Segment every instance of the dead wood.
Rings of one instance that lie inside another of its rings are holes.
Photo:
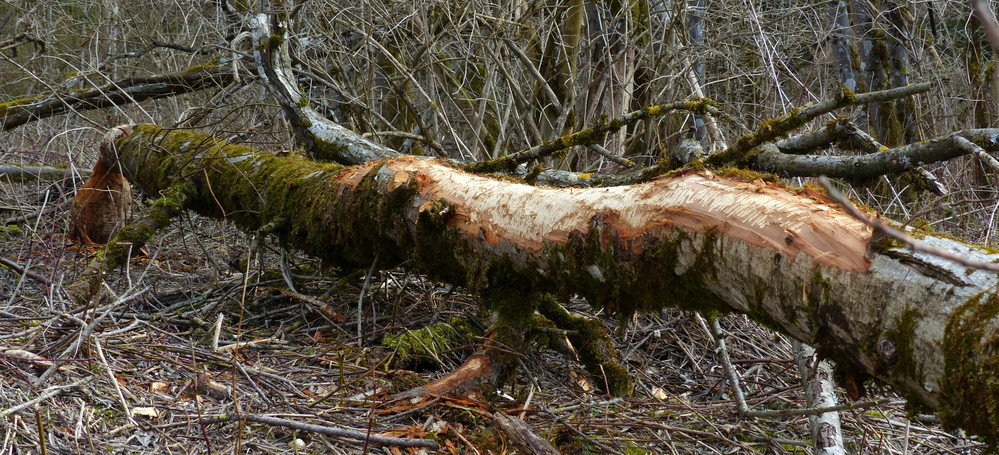
[[[119,161],[126,176],[150,194],[159,194],[180,178],[194,189],[189,207],[204,215],[225,218],[251,231],[278,217],[288,218],[280,237],[288,244],[335,263],[366,267],[378,253],[381,264],[408,263],[435,278],[466,286],[481,296],[499,288],[515,295],[539,291],[583,294],[591,304],[626,314],[672,306],[699,311],[740,312],[818,348],[821,354],[837,359],[843,374],[861,381],[870,375],[894,386],[913,403],[938,411],[946,424],[962,427],[992,441],[999,415],[986,404],[999,397],[991,372],[995,354],[988,346],[997,323],[990,291],[998,281],[994,273],[969,269],[934,256],[911,251],[873,235],[870,228],[815,191],[786,188],[778,184],[700,172],[687,173],[628,187],[585,189],[537,188],[464,173],[438,162],[405,156],[349,169],[230,145],[209,136],[146,125],[126,128],[104,159]],[[997,260],[998,255],[952,239],[923,233],[923,242],[981,262]],[[521,297],[519,306],[491,308],[501,314],[534,312]]]
[[[116,168],[110,166],[103,160],[98,160],[89,178],[76,193],[71,207],[72,221],[67,237],[76,243],[105,243],[125,225],[132,200],[130,185]]]
[[[326,425],[319,425],[262,415],[242,415],[227,414],[218,416],[208,417],[206,423],[234,421],[244,421],[273,426],[279,426],[312,433],[316,433],[378,445],[404,447],[414,447],[436,449],[440,446],[435,441],[428,439],[399,438],[367,433],[360,431]]]
[[[51,94],[18,99],[0,104],[0,131],[7,131],[29,122],[69,112],[76,112],[104,108],[158,98],[168,97],[214,87],[227,85],[233,81],[233,69],[210,65],[194,67],[179,72],[140,77],[132,77],[112,82],[102,86],[78,90],[69,90]]]
[[[18,182],[72,179],[75,177],[70,169],[61,167],[40,166],[0,165],[0,179]],[[83,170],[81,173],[83,177],[89,177],[89,171]]]
[[[546,455],[557,455],[561,453],[556,449],[546,440],[538,436],[527,423],[520,419],[500,412],[493,413],[493,423],[505,434],[506,434],[517,448],[527,454]]]

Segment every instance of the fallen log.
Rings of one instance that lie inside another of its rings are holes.
[[[521,297],[542,292],[582,295],[595,306],[627,316],[636,311],[655,311],[667,306],[702,312],[738,312],[817,348],[822,355],[836,360],[842,373],[853,379],[871,376],[894,386],[914,407],[936,411],[946,426],[963,428],[994,445],[999,439],[999,308],[996,273],[959,266],[941,258],[909,250],[901,243],[879,236],[818,191],[786,187],[777,182],[698,171],[671,174],[644,184],[609,188],[561,189],[537,187],[465,173],[438,161],[406,156],[350,167],[318,163],[294,155],[263,152],[193,132],[144,125],[121,127],[113,134],[115,147],[102,147],[102,160],[119,167],[131,182],[154,196],[179,184],[185,187],[182,206],[253,231],[278,220],[276,232],[287,244],[337,264],[367,267],[377,255],[386,267],[404,262],[436,279],[466,286],[501,316],[531,315],[543,301]],[[943,236],[919,232],[922,242],[980,262],[999,261],[999,253]],[[627,384],[627,379],[608,375],[609,383]]]
[[[233,69],[210,65],[193,67],[180,72],[140,77],[130,77],[101,86],[79,90],[66,90],[47,95],[22,98],[0,103],[0,131],[6,131],[29,122],[62,114],[68,112],[98,109],[188,93],[212,87],[222,87],[234,81]]]

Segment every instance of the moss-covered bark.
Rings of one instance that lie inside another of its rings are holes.
[[[313,162],[293,155],[278,155],[229,144],[201,134],[146,125],[133,127],[117,141],[118,161],[131,181],[153,195],[181,181],[190,186],[190,209],[253,229],[284,216],[288,226],[276,233],[290,245],[334,263],[367,266],[376,254],[385,267],[407,261],[423,273],[471,289],[499,318],[494,340],[524,350],[538,324],[537,308],[551,324],[575,331],[591,368],[602,366],[612,392],[628,390],[628,379],[599,327],[569,318],[541,293],[580,294],[595,306],[625,315],[672,306],[698,311],[740,312],[818,348],[841,362],[854,377],[870,375],[891,384],[913,401],[942,412],[946,420],[996,441],[999,406],[994,334],[999,332],[999,314],[989,296],[998,281],[995,273],[964,269],[935,257],[877,245],[868,228],[813,191],[788,189],[772,183],[700,172],[681,173],[632,187],[573,189],[538,188],[465,173],[434,161],[403,157],[351,168]],[[927,235],[923,241],[985,263],[999,259],[999,254],[949,239]],[[476,372],[490,362],[475,356]]]
[[[29,122],[73,111],[75,112],[109,107],[152,99],[172,96],[229,84],[234,80],[232,70],[214,65],[201,65],[178,72],[151,76],[126,78],[100,87],[64,91],[48,96],[34,96],[0,103],[0,131],[6,131]]]
[[[992,291],[968,300],[965,304],[958,307],[947,327],[947,335],[944,345],[945,364],[943,405],[940,415],[945,425],[951,428],[962,428],[974,434],[982,435],[992,449],[999,445],[999,378],[995,375],[999,368],[999,334],[995,322],[999,315],[999,297]]]
[[[170,225],[171,220],[182,213],[195,196],[195,190],[189,182],[179,179],[177,183],[161,191],[161,197],[154,202],[139,219],[124,227],[103,247],[98,252],[79,279],[68,287],[68,293],[77,301],[82,303],[98,293],[105,271],[121,267],[162,229]]]

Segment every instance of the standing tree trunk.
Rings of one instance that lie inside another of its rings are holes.
[[[687,29],[687,33],[690,45],[699,50],[693,61],[693,66],[692,70],[698,85],[703,85],[705,77],[704,68],[705,64],[704,53],[701,49],[704,43],[704,18],[707,7],[707,0],[689,0],[687,3],[687,14],[686,19]],[[695,114],[694,119],[695,134],[694,138],[701,143],[702,147],[706,145],[707,131],[703,117]]]
[[[587,31],[592,44],[590,59],[593,69],[590,74],[597,76],[588,81],[587,97],[584,110],[585,114],[584,119],[587,124],[593,124],[603,115],[612,118],[625,114],[630,110],[633,93],[635,88],[634,79],[636,67],[636,48],[629,40],[635,34],[630,30],[638,26],[632,12],[639,7],[632,1],[621,2],[587,3],[586,12]],[[608,135],[604,147],[615,155],[623,156],[625,149],[626,130],[621,130]]]

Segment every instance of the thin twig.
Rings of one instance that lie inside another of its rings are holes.
[[[88,338],[95,327],[106,317],[110,314],[112,309],[116,308],[117,306],[143,294],[149,289],[143,288],[134,292],[126,294],[108,306],[105,312],[96,317],[89,324],[85,324],[83,329],[74,342],[61,353],[57,358],[66,358],[76,352],[81,344]],[[43,373],[34,383],[35,387],[39,387],[59,368],[59,363],[56,362]],[[76,319],[74,316],[69,319]]]
[[[745,417],[766,418],[780,418],[800,416],[815,416],[831,412],[865,409],[877,406],[894,403],[891,399],[884,398],[882,399],[872,400],[825,407],[794,409],[761,410],[750,410]]]
[[[472,164],[465,167],[468,172],[495,172],[498,167],[502,168],[504,164],[513,164],[525,162],[555,153],[577,145],[589,145],[601,140],[608,134],[647,118],[659,116],[677,110],[684,110],[720,114],[719,110],[713,106],[711,101],[706,99],[697,99],[689,101],[677,102],[666,105],[657,105],[634,111],[613,119],[605,119],[590,127],[580,131],[562,136],[554,140],[528,149],[495,159]]]
[[[544,77],[526,54],[509,38],[504,38],[503,41],[507,46],[518,58],[528,70],[528,71],[534,78],[538,84],[543,90],[549,101],[560,115],[563,111],[563,107],[558,98]]]
[[[267,396],[263,390],[261,390],[257,383],[250,375],[243,366],[238,360],[234,358],[233,362],[235,365],[255,390],[263,401],[269,404],[273,404],[273,401],[269,398]]]
[[[363,333],[362,329],[363,319],[363,303],[366,292],[370,287],[371,279],[377,265],[379,256],[377,252],[374,259],[365,277],[364,283],[359,295],[357,311],[358,317],[357,326],[358,346],[363,345]],[[373,313],[371,318],[375,319],[375,314]]]
[[[739,414],[747,417],[750,413],[750,409],[746,403],[740,386],[738,377],[728,355],[725,342],[725,334],[721,328],[717,318],[713,319],[709,331],[706,326],[703,319],[700,315],[696,315],[696,319],[703,329],[709,333],[714,340],[716,345],[715,354],[722,365],[730,384]]]
[[[695,315],[704,330],[716,341],[716,353],[730,383],[739,414],[744,417],[760,418],[765,417],[773,418],[777,417],[806,416],[820,415],[826,413],[844,410],[861,409],[888,403],[892,400],[887,399],[873,400],[843,405],[800,409],[760,410],[753,410],[748,407],[739,384],[739,379],[731,362],[725,344],[725,335],[717,319],[713,320],[710,331],[705,324],[702,317]]]
[[[120,404],[128,422],[133,425],[137,425],[132,416],[130,408],[122,392],[122,390],[114,373],[102,349],[99,338],[95,337],[93,341],[96,353],[104,366],[109,378],[110,382],[113,386]]]
[[[709,112],[704,112],[702,116],[704,120],[704,124],[712,141],[711,148],[715,150],[726,149],[728,146],[720,129],[714,116]],[[685,67],[690,68],[687,74],[687,80],[695,95],[700,98],[705,98],[705,95],[697,75],[686,56],[684,59]]]
[[[621,156],[615,154],[601,145],[595,143],[587,145],[589,148],[601,156],[619,165],[629,168],[634,167],[634,163],[631,161]]]
[[[618,455],[623,455],[623,453],[603,444],[599,441],[588,435],[577,428],[551,411],[541,408],[535,410],[538,411],[543,412],[551,416],[556,423],[563,426],[578,436],[598,447],[606,453]]]
[[[36,425],[38,431],[39,447],[41,455],[48,455],[47,448],[46,435],[44,421],[43,421],[40,408],[36,407],[35,412]]]
[[[50,287],[50,283],[48,279],[42,275],[29,270],[27,267],[23,267],[14,261],[0,256],[0,264],[9,268],[16,273],[32,279],[43,284],[46,288]]]
[[[981,262],[968,259],[939,248],[931,246],[924,242],[913,238],[900,231],[881,222],[870,218],[854,206],[840,193],[832,186],[828,178],[820,177],[819,182],[826,190],[830,198],[844,207],[849,214],[872,228],[876,231],[905,244],[917,252],[939,257],[973,269],[994,271],[999,273],[999,264],[990,262]]]
[[[92,377],[85,377],[71,384],[63,386],[54,386],[49,388],[40,395],[33,399],[10,408],[0,411],[0,418],[4,418],[8,415],[15,413],[60,394],[64,390],[77,387],[92,380]]]

